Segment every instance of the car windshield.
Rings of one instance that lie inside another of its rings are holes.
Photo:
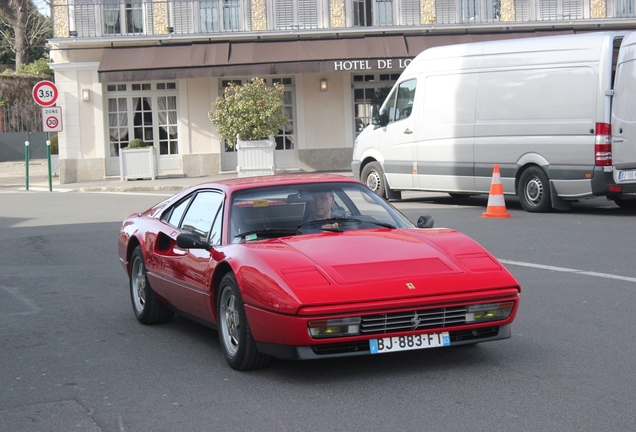
[[[266,238],[307,234],[325,231],[343,231],[376,228],[412,228],[413,224],[388,203],[362,185],[355,183],[314,183],[308,184],[276,186],[245,190],[233,194],[230,212],[230,241],[234,242],[260,240]]]

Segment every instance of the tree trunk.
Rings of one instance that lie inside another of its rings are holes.
[[[27,26],[29,10],[29,4],[28,0],[15,0],[18,5],[16,12],[16,22],[14,26],[15,38],[16,69],[17,70],[21,65],[29,63],[29,50],[27,36]]]
[[[29,15],[30,0],[0,0],[0,10],[4,15],[7,22],[14,31],[15,42],[14,49],[16,56],[16,69],[23,64],[28,64],[29,60],[29,44],[27,36],[27,26]]]

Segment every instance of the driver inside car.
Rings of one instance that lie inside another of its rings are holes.
[[[309,204],[312,212],[308,217],[307,222],[336,218],[346,218],[352,216],[347,212],[341,212],[337,213],[333,210],[334,206],[334,191],[321,191],[312,193],[313,199]],[[321,228],[326,229],[338,229],[338,222],[324,224]]]

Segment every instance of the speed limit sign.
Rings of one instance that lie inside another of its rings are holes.
[[[40,81],[33,87],[32,94],[33,98],[37,104],[43,107],[49,107],[55,104],[57,100],[58,96],[58,90],[56,86],[53,82],[49,81]]]
[[[62,111],[61,107],[41,107],[42,113],[42,126],[43,132],[62,132]]]

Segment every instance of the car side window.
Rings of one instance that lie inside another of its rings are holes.
[[[198,235],[202,241],[207,241],[210,235],[214,221],[218,214],[223,200],[223,194],[213,191],[204,191],[196,194],[186,212],[180,227],[183,230]],[[219,233],[214,237],[221,237]]]
[[[395,120],[399,120],[407,118],[411,115],[412,110],[413,106],[416,87],[416,80],[412,79],[404,82],[399,85],[397,94],[395,116]]]
[[[182,217],[192,197],[188,197],[188,198],[175,205],[171,210],[164,221],[170,225],[176,227],[178,227]]]

